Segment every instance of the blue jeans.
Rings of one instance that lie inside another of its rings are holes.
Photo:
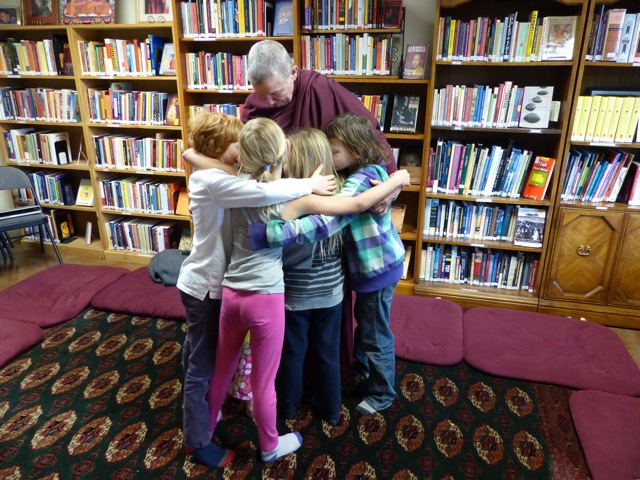
[[[276,384],[279,415],[285,418],[293,418],[300,404],[303,393],[303,373],[306,358],[313,373],[314,384],[313,402],[320,415],[328,421],[333,422],[338,420],[341,406],[340,363],[340,333],[342,317],[342,302],[332,307],[298,311],[285,311],[285,336],[280,365],[276,380]]]
[[[209,408],[207,397],[209,385],[214,369],[216,349],[218,340],[221,300],[207,297],[201,301],[190,295],[180,292],[183,305],[185,306],[187,321],[187,331],[183,346],[183,365],[185,372],[183,403],[183,434],[185,447],[195,449],[203,447],[211,443]]]
[[[390,406],[397,395],[394,388],[395,378],[395,350],[393,333],[390,328],[390,310],[395,284],[377,291],[364,293],[357,292],[354,308],[354,313],[357,324],[354,336],[354,364],[352,370],[354,375],[366,378],[364,400],[377,410],[382,410]]]

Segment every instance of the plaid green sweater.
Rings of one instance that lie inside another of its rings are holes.
[[[313,242],[325,239],[339,232],[348,225],[344,242],[344,251],[350,275],[351,287],[355,292],[372,292],[395,284],[401,278],[403,267],[404,247],[391,221],[390,210],[383,217],[367,212],[341,216],[310,215],[294,221],[273,220],[265,224],[249,225],[249,240],[254,250],[272,247],[285,247],[289,245]],[[370,180],[385,180],[389,177],[384,169],[377,165],[367,165],[348,177],[338,195],[343,196],[355,196],[371,187]]]

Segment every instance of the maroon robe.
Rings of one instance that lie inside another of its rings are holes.
[[[369,119],[375,127],[382,143],[389,153],[389,158],[393,158],[392,150],[380,128],[376,119],[354,94],[332,79],[315,71],[299,69],[297,77],[294,83],[294,91],[292,101],[283,107],[273,107],[266,103],[255,93],[250,94],[244,104],[242,119],[244,123],[251,119],[258,117],[266,117],[273,120],[288,134],[303,128],[316,128],[325,131],[327,124],[337,116],[344,113],[354,113]],[[391,161],[387,168],[390,174],[397,170],[395,162]]]

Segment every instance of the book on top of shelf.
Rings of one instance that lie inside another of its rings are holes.
[[[554,87],[552,86],[525,86],[522,98],[522,111],[519,123],[519,127],[524,128],[548,128]]]
[[[546,16],[542,21],[547,23],[546,38],[541,39],[542,43],[541,47],[542,51],[541,58],[542,61],[565,61],[572,60],[576,34],[577,16]]]
[[[293,0],[275,0],[274,13],[273,36],[293,36]]]
[[[424,78],[427,55],[427,44],[408,44],[405,53],[405,61],[402,76],[405,79],[422,79]]]
[[[115,24],[115,0],[91,0],[90,2],[85,0],[61,0],[61,16],[62,24],[66,25],[71,24]]]
[[[162,53],[158,74],[162,76],[169,75],[176,75],[176,69],[175,48],[174,43],[165,43]]]
[[[391,132],[410,133],[416,133],[418,112],[420,97],[412,95],[395,95],[389,131]]]
[[[180,125],[180,111],[178,95],[177,93],[170,93],[168,98],[166,111],[165,116],[165,125]]]
[[[536,156],[528,176],[523,192],[522,197],[534,200],[544,200],[548,188],[555,164],[555,159],[550,157]]]
[[[133,83],[131,82],[115,81],[114,82],[110,82],[109,86],[109,90],[114,91],[128,91],[126,92],[132,91],[133,87]]]
[[[540,208],[519,206],[517,208],[516,225],[514,241],[514,245],[533,247],[541,247],[543,242],[544,230],[545,226],[546,210]]]
[[[94,206],[94,194],[92,185],[91,180],[87,178],[82,178],[80,182],[76,198],[76,205],[85,206]]]
[[[395,29],[400,28],[402,21],[402,16],[403,4],[402,0],[385,0],[384,3],[382,23],[382,28]]]

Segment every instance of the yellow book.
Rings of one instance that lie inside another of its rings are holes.
[[[635,134],[637,130],[640,117],[640,97],[635,97],[634,101],[634,105],[632,110],[630,119],[629,123],[624,139],[624,143],[632,143]]]
[[[599,142],[604,123],[604,121],[608,108],[609,103],[613,105],[614,101],[614,97],[604,96],[601,102],[596,123],[594,127],[593,137],[592,142]]]
[[[579,96],[577,101],[574,115],[572,128],[571,135],[571,141],[578,141],[579,125],[580,121],[580,117],[582,113],[582,106],[584,102],[585,96]]]
[[[605,116],[603,128],[603,132],[601,133],[600,140],[602,142],[613,143],[619,119],[621,114],[624,97],[613,97],[614,99],[613,105],[611,107],[611,112],[610,116]],[[608,103],[611,104],[611,101]],[[609,104],[608,109],[609,111]]]
[[[537,10],[533,10],[530,15],[529,20],[529,29],[527,42],[526,46],[525,59],[526,62],[530,61],[530,60],[534,47],[535,32],[537,24],[538,12]]]
[[[241,1],[237,2],[237,16],[238,30],[240,35],[242,36],[246,33],[245,24],[245,14],[244,1]]]
[[[593,98],[592,96],[585,96],[583,102],[582,106],[582,110],[579,117],[578,136],[577,141],[584,141],[586,133],[586,127],[588,122],[589,116],[591,109],[591,105]]]
[[[591,104],[591,108],[585,132],[584,142],[592,142],[594,137],[594,131],[599,112],[603,97],[597,95],[593,97]]]
[[[451,19],[450,26],[448,45],[449,59],[453,59],[455,54],[454,49],[454,42],[455,38],[456,26],[457,21],[455,19]]]
[[[614,140],[617,143],[624,143],[626,135],[630,122],[635,100],[635,97],[623,97],[622,106],[617,126],[615,133]]]

